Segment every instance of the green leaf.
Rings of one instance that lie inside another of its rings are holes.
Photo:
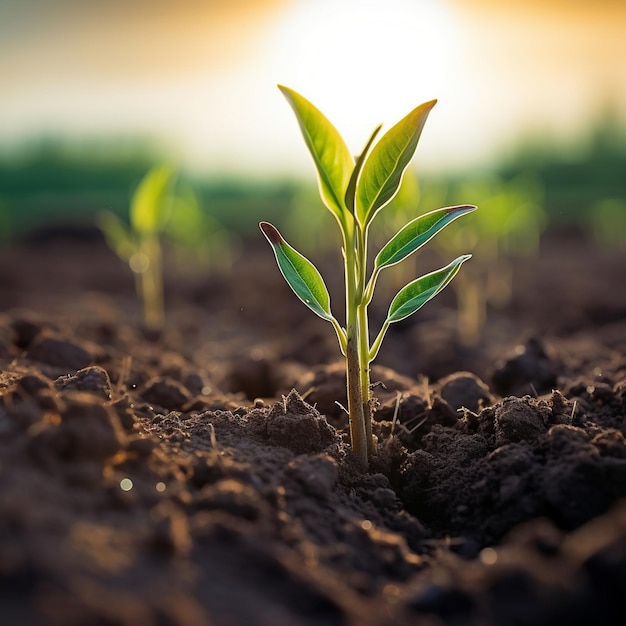
[[[341,225],[344,221],[346,209],[344,200],[349,181],[354,167],[354,161],[348,148],[338,131],[326,117],[310,102],[292,89],[279,85],[281,91],[294,111],[305,142],[313,158],[317,171],[321,198],[326,206],[335,216]]]
[[[132,198],[130,212],[130,220],[133,230],[142,235],[151,235],[158,234],[164,227],[169,217],[172,201],[171,195],[174,173],[170,168],[164,165],[154,167],[148,172],[141,181]]]
[[[201,207],[197,196],[189,185],[178,190],[172,201],[173,211],[175,218],[168,221],[163,228],[163,232],[171,241],[188,248],[196,248],[207,245],[207,240],[210,235],[209,219]]]
[[[358,177],[360,173],[371,146],[375,138],[382,127],[382,125],[378,125],[374,130],[360,155],[358,156],[350,178],[346,192],[345,199],[346,206],[351,213],[354,214],[355,206],[355,196]]]
[[[312,263],[287,243],[276,228],[272,224],[262,221],[259,225],[263,233],[272,247],[280,270],[283,276],[296,295],[317,315],[329,321],[335,320],[330,309],[330,298],[324,282],[319,272]]]
[[[110,211],[105,211],[99,215],[97,220],[98,226],[103,234],[108,245],[123,261],[128,262],[135,250],[135,242],[133,241],[132,234],[126,224],[115,214]]]
[[[391,303],[386,321],[390,323],[399,321],[411,315],[439,293],[454,277],[458,272],[461,265],[471,257],[471,255],[462,255],[445,267],[423,276],[413,281],[400,290]]]
[[[438,209],[418,217],[407,224],[382,248],[376,257],[374,266],[376,270],[399,263],[425,244],[447,225],[459,217],[475,210],[475,205],[461,205]]]
[[[391,200],[398,190],[403,174],[415,152],[423,127],[430,111],[437,101],[432,100],[417,107],[389,130],[372,149],[364,165],[357,184],[356,203],[356,215],[362,227],[366,226],[383,206]]]

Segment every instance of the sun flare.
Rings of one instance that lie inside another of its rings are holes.
[[[280,81],[297,89],[314,100],[346,137],[351,148],[358,150],[374,125],[381,122],[393,122],[421,102],[442,96],[456,55],[458,38],[454,21],[442,0],[398,0],[376,1],[343,0],[339,2],[328,0],[301,0],[287,12],[276,28],[272,56],[272,65]]]
[[[468,43],[453,6],[446,0],[295,0],[280,12],[258,46],[250,42],[249,62],[222,70],[203,86],[190,85],[194,95],[186,99],[198,111],[182,121],[180,130],[197,155],[207,155],[207,146],[221,146],[220,154],[213,161],[204,156],[202,162],[220,172],[243,167],[260,176],[272,172],[303,177],[311,173],[309,155],[302,148],[290,114],[276,86],[280,84],[293,88],[317,105],[342,134],[351,150],[356,154],[362,149],[373,128],[382,122],[387,129],[419,104],[434,99],[439,100],[417,154],[416,163],[421,170],[434,170],[466,158],[470,150],[458,148],[458,137],[470,133],[476,126],[467,124],[471,74],[467,70],[465,58]],[[209,125],[200,121],[190,134],[182,126],[190,119],[207,120],[206,102],[210,102],[211,119],[220,121]],[[186,87],[171,91],[178,99]],[[477,152],[476,143],[472,148],[472,156]]]

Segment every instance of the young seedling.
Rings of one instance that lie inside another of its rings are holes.
[[[446,255],[460,247],[475,254],[471,265],[452,286],[456,293],[458,312],[457,319],[459,340],[467,347],[476,347],[483,336],[490,307],[502,308],[510,304],[513,295],[512,288],[515,257],[531,257],[538,254],[541,234],[547,223],[546,215],[543,206],[543,190],[536,179],[528,175],[522,175],[509,180],[491,176],[474,178],[460,183],[444,192],[450,203],[459,198],[471,196],[481,198],[481,210],[464,229],[448,230],[434,241],[434,245],[441,253]],[[440,196],[441,191],[433,190]]]
[[[331,312],[329,293],[319,272],[312,263],[288,244],[274,226],[262,221],[260,227],[273,249],[280,271],[296,295],[315,313],[333,325],[347,366],[347,390],[351,440],[354,451],[365,467],[374,452],[371,421],[373,405],[370,383],[370,367],[391,324],[407,318],[435,296],[454,278],[460,267],[471,255],[460,256],[448,265],[412,281],[399,291],[390,304],[387,316],[378,334],[371,344],[368,325],[368,310],[380,272],[385,268],[399,263],[421,247],[450,222],[476,208],[470,205],[442,208],[413,219],[401,229],[377,254],[368,278],[368,234],[373,219],[398,191],[405,171],[414,153],[426,119],[436,100],[418,106],[383,135],[378,142],[374,141],[382,126],[375,129],[361,154],[354,160],[339,132],[316,107],[294,90],[279,86],[294,111],[306,144],[313,158],[317,171],[320,195],[325,205],[335,217],[342,235],[345,282],[346,323],[343,328]]]
[[[235,236],[229,232],[215,219],[203,209],[198,196],[188,184],[180,184],[177,188],[173,203],[172,213],[176,219],[169,219],[162,233],[168,244],[168,251],[178,274],[210,270],[214,272],[220,271],[227,272],[231,270],[233,261],[238,251],[238,243]]]
[[[147,328],[154,330],[159,329],[163,326],[164,318],[161,235],[169,217],[173,200],[172,193],[174,174],[168,167],[161,165],[151,169],[141,181],[132,197],[130,209],[130,227],[112,212],[106,212],[100,218],[100,226],[110,247],[128,264],[135,277],[136,290],[143,304],[144,322]]]

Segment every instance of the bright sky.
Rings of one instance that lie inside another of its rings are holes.
[[[171,143],[182,157],[204,171],[258,175],[311,174],[311,164],[290,109],[276,88],[276,82],[291,86],[313,101],[343,133],[355,153],[378,122],[393,123],[416,105],[435,96],[440,101],[431,114],[418,151],[418,161],[424,168],[474,165],[511,143],[527,129],[559,136],[579,130],[609,97],[626,110],[626,3],[622,0],[508,0],[158,0],[0,0],[0,145],[44,133],[75,136],[124,133],[158,135]]]

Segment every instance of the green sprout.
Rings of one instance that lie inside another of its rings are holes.
[[[341,350],[346,359],[348,408],[352,448],[365,467],[374,453],[374,440],[372,434],[372,414],[374,406],[370,383],[370,365],[376,356],[386,333],[392,323],[405,319],[438,294],[456,275],[460,267],[472,255],[462,255],[446,266],[414,280],[401,289],[392,300],[385,321],[371,345],[368,324],[368,309],[379,274],[385,268],[401,262],[425,244],[450,222],[476,208],[470,205],[442,208],[417,217],[401,228],[377,254],[368,278],[368,234],[373,219],[398,191],[405,171],[416,149],[425,121],[436,100],[429,101],[417,107],[390,129],[375,143],[381,125],[375,129],[361,154],[354,160],[339,132],[317,108],[294,90],[279,86],[294,111],[306,144],[313,158],[317,170],[320,195],[323,202],[336,219],[342,235],[345,282],[346,323],[343,328],[331,312],[329,293],[321,275],[312,263],[288,244],[274,226],[262,221],[259,226],[273,249],[280,271],[296,295],[318,316],[330,322],[335,329]]]
[[[626,232],[626,200],[615,198],[606,198],[599,201],[592,206],[592,210],[588,213],[587,223],[591,230],[594,240],[602,249],[609,250],[613,250],[626,249],[626,244],[624,235]]]
[[[449,230],[436,240],[435,246],[443,255],[460,246],[475,253],[471,267],[453,284],[457,297],[459,339],[464,346],[473,347],[479,344],[487,321],[488,307],[502,308],[510,304],[513,295],[514,273],[513,259],[517,257],[533,258],[539,251],[541,233],[547,224],[543,203],[543,189],[534,176],[521,175],[508,181],[493,176],[483,177],[462,183],[448,194],[448,202],[470,194],[481,198],[481,210],[465,229]]]
[[[172,212],[175,217],[167,222],[163,231],[164,237],[169,245],[168,251],[179,274],[200,271],[204,274],[207,270],[229,272],[239,249],[237,238],[202,208],[199,198],[189,184],[178,185],[177,192],[172,202],[173,206]]]
[[[140,182],[132,197],[129,214],[130,227],[112,212],[106,212],[100,216],[99,225],[108,244],[117,255],[128,264],[135,277],[135,286],[143,305],[144,321],[147,328],[154,330],[162,328],[164,321],[162,252],[160,238],[170,216],[173,201],[172,190],[174,173],[168,166],[160,165],[150,170]]]

